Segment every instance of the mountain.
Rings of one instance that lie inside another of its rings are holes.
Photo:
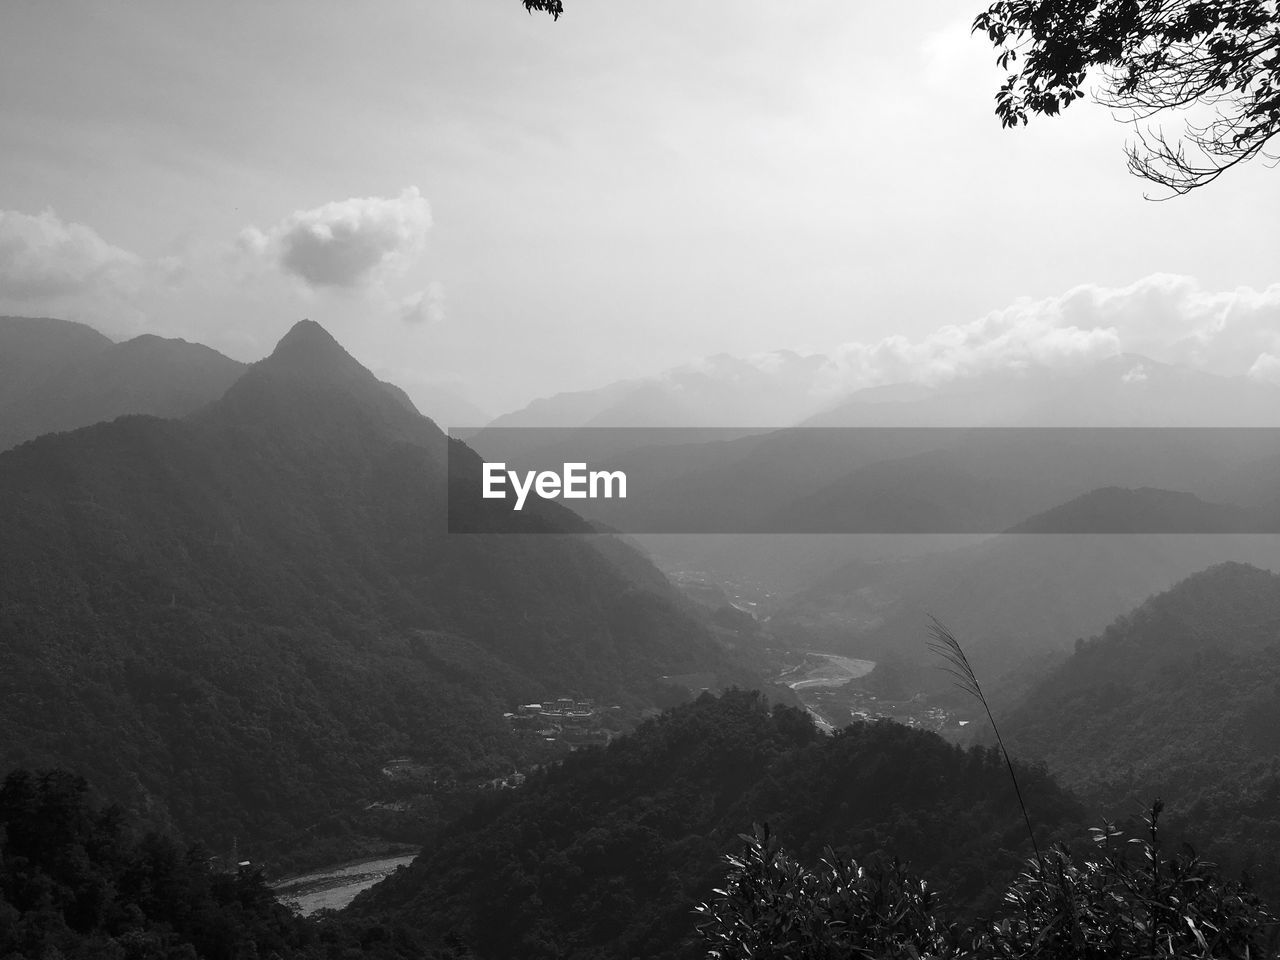
[[[0,316],[0,451],[39,433],[40,429],[22,421],[12,408],[24,404],[28,396],[61,371],[96,355],[112,346],[112,341],[86,325],[56,319]]]
[[[819,410],[824,401],[815,389],[815,376],[829,361],[818,355],[803,356],[790,351],[780,351],[747,359],[720,354],[698,362],[670,369],[652,377],[618,381],[596,389],[564,393],[535,400],[522,409],[497,417],[488,425],[496,428],[559,427],[775,427],[788,426]]]
[[[934,389],[900,385],[859,392],[845,405],[793,428],[747,431],[740,417],[714,422],[715,404],[700,404],[697,417],[604,419],[598,412],[560,429],[505,429],[520,418],[501,418],[473,439],[488,458],[545,468],[547,462],[584,462],[622,471],[636,479],[627,500],[586,502],[580,509],[593,520],[632,533],[994,533],[1102,487],[1153,487],[1183,491],[1208,500],[1231,472],[1278,453],[1280,431],[1253,429],[1262,424],[1280,425],[1280,387],[1243,378],[1219,377],[1126,354],[1065,370],[1037,367],[959,379]],[[679,423],[675,428],[611,429],[603,424]]]
[[[1011,747],[1022,756],[1043,758],[1055,774],[1083,790],[1095,803],[1131,803],[1162,797],[1172,815],[1208,846],[1207,854],[1234,867],[1248,866],[1273,894],[1280,889],[1277,856],[1280,852],[1280,576],[1245,564],[1226,563],[1198,572],[1119,618],[1093,638],[1078,644],[1074,654],[1033,688],[1000,722]]]
[[[91,356],[108,348],[113,342],[87,325],[57,319],[4,316],[0,318],[0,404],[4,404],[67,365]]]
[[[580,511],[590,518],[631,533],[994,533],[1102,487],[1159,488],[1202,495],[1227,473],[1280,448],[1280,430],[1209,428],[909,428],[787,429],[744,436],[728,431],[615,430],[632,449],[606,450],[596,430],[541,430],[559,458],[625,471],[631,485],[627,499],[585,501]],[[1240,529],[1244,518],[1219,511],[1228,531]],[[512,457],[513,463],[534,465],[539,457]]]
[[[805,427],[918,426],[943,427],[1073,426],[1080,427],[1235,427],[1280,426],[1280,386],[1240,376],[1221,376],[1178,365],[1165,364],[1137,354],[1121,354],[1066,368],[1038,365],[962,377],[931,387],[904,384],[891,391],[884,388],[855,392],[840,403],[803,421]]]
[[[12,374],[0,392],[0,450],[42,434],[73,429],[130,413],[179,418],[217,399],[244,371],[244,365],[202,345],[146,334],[118,344],[82,325],[47,319],[0,318],[0,363]]]
[[[952,911],[993,903],[1002,882],[1022,867],[1027,841],[1003,763],[992,750],[963,751],[930,734],[891,724],[855,724],[827,738],[796,708],[769,707],[758,694],[731,691],[718,698],[707,695],[656,718],[602,750],[576,755],[458,822],[407,869],[355,901],[352,922],[407,926],[420,932],[426,943],[470,950],[476,958],[705,957],[706,946],[693,943],[696,919],[690,907],[723,883],[725,853],[738,848],[737,836],[762,821],[804,860],[816,862],[826,844],[862,863],[899,855],[927,877]],[[1082,814],[1072,798],[1041,772],[1028,767],[1019,773],[1046,837],[1070,830]]]
[[[354,819],[374,817],[393,786],[382,771],[389,758],[407,758],[423,773],[413,817],[428,825],[446,814],[450,792],[525,764],[537,751],[513,732],[502,712],[547,696],[593,697],[631,717],[669,694],[660,677],[699,672],[746,684],[752,676],[729,664],[715,630],[639,554],[621,544],[563,535],[588,529],[572,513],[551,503],[526,511],[545,536],[502,536],[501,516],[482,535],[449,535],[446,520],[446,458],[462,477],[479,474],[479,458],[416,412],[404,393],[375,379],[316,324],[303,321],[213,403],[182,421],[133,416],[35,440],[0,455],[0,625],[7,667],[0,674],[0,765],[74,768],[152,824],[225,845],[234,839],[268,859],[299,841],[339,837]]]
[[[1051,533],[1245,533],[1264,530],[1260,516],[1239,506],[1206,502],[1193,494],[1147,487],[1132,489],[1112,486],[1098,489],[1014,525],[1008,532],[1018,534]]]
[[[445,430],[453,428],[475,428],[492,420],[492,415],[462,396],[459,388],[453,385],[419,381],[406,388],[417,408]]]
[[[780,351],[744,359],[722,354],[646,377],[618,381],[596,389],[556,394],[494,419],[490,427],[803,427],[1202,426],[1280,426],[1280,386],[1240,376],[1217,375],[1132,354],[1120,354],[1065,367],[1032,364],[976,374],[962,374],[941,383],[902,382],[857,389],[831,402],[833,362],[825,356]]]

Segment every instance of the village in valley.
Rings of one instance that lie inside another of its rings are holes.
[[[607,713],[619,711],[620,707],[601,708],[591,699],[581,700],[563,697],[518,706],[515,712],[504,712],[504,718],[519,736],[540,738],[547,743],[564,745],[571,750],[587,746],[606,745],[621,731],[605,722]]]

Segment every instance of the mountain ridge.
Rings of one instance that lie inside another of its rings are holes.
[[[632,715],[669,693],[660,676],[704,671],[741,683],[752,675],[730,664],[715,632],[640,555],[619,544],[605,554],[582,536],[449,535],[445,530],[445,438],[432,422],[411,410],[316,327],[303,327],[278,355],[248,370],[223,398],[181,421],[136,415],[36,439],[0,456],[0,630],[8,639],[9,665],[0,678],[0,766],[76,767],[154,825],[214,842],[281,843],[310,823],[368,822],[357,801],[387,790],[381,770],[386,757],[414,755],[446,782],[506,774],[529,753],[501,718],[514,704],[559,694],[612,699]],[[572,514],[557,506],[541,522],[568,533]],[[421,801],[425,825],[440,816],[440,800]]]

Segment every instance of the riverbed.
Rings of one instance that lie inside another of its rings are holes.
[[[350,863],[278,881],[270,885],[279,901],[290,906],[302,915],[307,916],[321,909],[340,909],[346,906],[361,892],[393,873],[401,866],[407,866],[416,856],[403,855]]]
[[[817,658],[821,661],[808,668],[800,679],[786,682],[792,689],[797,691],[817,687],[838,687],[870,673],[875,667],[875,661],[850,658],[837,655],[812,652],[805,655],[809,658]]]

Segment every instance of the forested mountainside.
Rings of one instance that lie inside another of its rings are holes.
[[[1231,868],[1247,867],[1272,896],[1280,890],[1277,858],[1280,853],[1280,576],[1241,563],[1225,563],[1193,575],[1121,617],[1098,635],[1077,645],[1074,654],[1030,691],[1024,702],[1001,720],[1013,750],[1020,755],[1044,757],[1056,777],[1078,789],[1095,804],[1115,810],[1157,795],[1167,801],[1170,823],[1204,845],[1208,853]]]
[[[204,345],[146,334],[118,344],[85,325],[61,320],[0,317],[0,440],[0,451],[45,433],[69,430],[128,414],[145,414],[166,417],[182,417],[219,398],[244,371],[246,366]]]
[[[214,404],[184,421],[136,416],[34,441],[0,455],[0,633],[5,639],[5,669],[0,672],[0,766],[69,767],[152,824],[223,846],[238,838],[242,847],[316,831],[376,798],[388,758],[411,758],[438,784],[508,773],[521,748],[501,714],[516,704],[549,696],[589,697],[637,711],[661,696],[660,676],[701,671],[734,683],[752,679],[728,664],[713,631],[642,557],[619,543],[602,552],[583,536],[450,536],[445,533],[445,437],[403,397],[368,373],[314,323],[302,322]],[[551,505],[533,514],[544,530],[585,530],[570,512]],[[476,457],[456,443],[451,455],[478,471]]]
[[[933,735],[889,723],[855,725],[829,737],[818,734],[804,713],[737,689],[676,707],[604,748],[578,753],[514,791],[491,796],[406,868],[340,914],[301,919],[274,901],[259,872],[155,834],[143,836],[119,809],[94,800],[84,780],[64,772],[12,771],[0,787],[0,948],[8,956],[191,960],[273,956],[282,960],[454,960],[504,958],[936,956],[972,960],[1017,956],[1275,956],[1272,912],[1249,888],[1178,848],[1176,833],[1155,830],[1158,803],[1134,833],[1104,825],[1081,843],[1080,807],[1042,768],[1015,765],[1039,835],[1040,853],[1030,851],[1002,760],[990,749],[957,749]]]
[[[1017,872],[1030,848],[1003,762],[992,750],[960,750],[936,736],[890,723],[858,724],[825,737],[800,710],[780,705],[771,709],[758,693],[731,691],[677,707],[602,750],[577,754],[456,823],[408,869],[356,901],[356,920],[379,920],[416,929],[427,943],[464,945],[480,958],[705,956],[694,939],[693,904],[709,896],[725,875],[722,857],[755,822],[766,822],[802,859],[817,860],[826,845],[861,860],[900,857],[930,878],[953,913],[993,907],[1004,884]],[[1080,834],[1084,817],[1077,803],[1042,770],[1020,768],[1024,792],[1047,839]]]

